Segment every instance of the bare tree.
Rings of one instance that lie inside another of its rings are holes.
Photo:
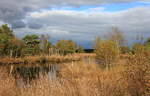
[[[108,39],[114,41],[115,42],[120,46],[126,45],[125,44],[126,42],[124,34],[118,27],[113,27],[112,26],[111,31],[107,36]]]
[[[136,35],[136,37],[135,37],[138,42],[138,43],[143,44],[144,42],[144,36],[142,35]]]
[[[40,44],[40,48],[44,53],[48,53],[49,48],[51,45],[49,41],[50,36],[48,35],[41,35],[40,40],[41,41]]]

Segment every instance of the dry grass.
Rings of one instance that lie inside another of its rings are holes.
[[[116,69],[116,68],[113,69],[108,72],[108,71],[101,70],[96,64],[87,64],[83,62],[79,62],[81,63],[67,64],[65,64],[61,66],[66,66],[60,71],[60,75],[58,78],[54,79],[46,76],[47,77],[42,77],[42,76],[37,80],[33,81],[31,87],[22,89],[21,92],[20,96],[123,96],[125,94],[125,90],[123,86],[124,83],[123,78],[121,81],[121,72],[123,72],[123,68],[121,67]]]
[[[0,96],[16,96],[16,93],[17,89],[15,85],[15,79],[14,81],[13,77],[9,76],[6,70],[7,69],[1,68],[0,69]]]
[[[132,95],[130,96],[150,96],[150,85],[149,87],[150,81],[149,83],[150,77],[150,62],[149,55],[148,57],[146,52],[146,54],[144,53],[140,53],[140,55],[138,51],[138,54],[137,54],[130,56],[126,63],[126,69],[123,75],[125,80],[127,84],[127,88],[128,92]]]
[[[4,65],[5,64],[19,64],[23,63],[23,62],[22,58],[15,58],[5,57],[0,59],[0,64]]]
[[[68,63],[61,64],[61,69],[57,78],[51,78],[48,76],[40,76],[40,78],[33,81],[32,82],[30,86],[21,87],[21,88],[16,85],[16,81],[9,75],[5,73],[7,73],[4,69],[0,69],[4,72],[0,72],[0,96],[150,96],[147,88],[149,87],[149,83],[146,81],[150,80],[150,76],[147,70],[145,74],[143,70],[149,63],[149,60],[146,58],[137,58],[137,56],[128,56],[130,57],[122,60],[129,60],[125,62],[120,60],[118,61],[119,65],[108,70],[101,69],[99,65],[92,61],[88,63],[84,61]],[[149,67],[145,69],[146,70],[150,69],[149,68]],[[67,57],[62,57],[65,58],[69,58]]]
[[[2,65],[9,64],[29,64],[44,63],[50,63],[48,62],[53,63],[60,63],[74,61],[78,61],[82,59],[83,58],[91,57],[95,57],[95,54],[90,54],[82,53],[78,53],[80,54],[75,54],[63,56],[59,55],[52,55],[50,56],[46,55],[42,56],[44,55],[38,56],[27,56],[23,58],[17,58],[5,57],[0,59],[0,64],[4,64]]]

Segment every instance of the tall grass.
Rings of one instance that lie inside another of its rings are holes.
[[[61,68],[59,72],[58,77],[54,78],[51,78],[51,77],[47,75],[43,76],[41,75],[38,79],[34,80],[33,80],[31,84],[27,86],[27,85],[21,87],[16,84],[17,81],[9,74],[6,73],[8,72],[4,69],[0,69],[1,70],[0,75],[0,96],[150,96],[148,89],[150,84],[149,85],[150,76],[149,71],[150,67],[149,66],[149,60],[146,55],[142,54],[140,56],[136,55],[132,55],[127,57],[124,59],[120,59],[120,61],[117,63],[118,65],[114,67],[109,70],[105,70],[101,69],[99,65],[94,62],[88,62],[88,63],[83,60],[79,62],[69,63],[64,63],[60,64]],[[123,60],[127,61],[125,62],[121,60]]]
[[[0,64],[6,65],[9,64],[32,64],[43,63],[41,64],[46,63],[59,63],[68,62],[75,61],[79,61],[84,58],[91,57],[95,57],[95,54],[88,54],[84,53],[81,53],[77,54],[73,54],[64,56],[60,55],[50,55],[52,56],[46,55],[32,56],[27,56],[23,58],[17,58],[5,57],[0,59]]]
[[[141,48],[137,48],[137,49],[134,55],[132,55],[128,58],[126,63],[126,67],[125,67],[126,69],[124,73],[124,79],[126,79],[127,87],[128,92],[132,95],[130,96],[150,96],[150,81],[149,83],[150,79],[150,60],[149,55],[150,57],[149,51],[142,50]]]
[[[0,96],[16,96],[17,88],[15,85],[15,79],[7,73],[6,69],[2,68],[0,68]]]

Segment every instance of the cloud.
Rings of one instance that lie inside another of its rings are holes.
[[[26,27],[26,25],[23,21],[19,20],[14,20],[16,21],[11,22],[11,27],[14,29],[18,28],[22,28]]]
[[[27,33],[42,34],[49,34],[54,40],[65,39],[71,39],[77,42],[85,42],[86,46],[90,46],[96,36],[103,36],[108,32],[109,32],[111,27],[114,26],[120,28],[125,34],[130,39],[134,39],[136,35],[150,36],[150,31],[149,33],[150,27],[149,28],[150,22],[150,18],[149,20],[150,14],[150,7],[146,6],[147,7],[141,7],[131,8],[127,10],[115,12],[93,11],[88,11],[90,12],[85,11],[65,10],[46,10],[30,13],[27,18],[26,16],[26,21],[32,22],[36,22],[38,24],[44,24],[39,29],[27,28],[29,29],[23,28],[16,30],[16,34],[20,34],[24,33],[29,34]]]
[[[47,34],[51,35],[53,39],[57,40],[58,39],[71,39],[76,41],[79,42],[79,41],[92,42],[95,36],[101,35],[102,37],[112,26],[116,26],[118,27],[122,30],[130,37],[132,37],[137,34],[140,34],[148,36],[150,35],[149,29],[150,21],[150,11],[149,13],[150,8],[149,6],[143,7],[138,7],[127,9],[122,11],[114,12],[105,12],[103,7],[88,8],[85,10],[74,10],[71,8],[78,8],[81,6],[86,6],[90,5],[94,6],[104,4],[120,3],[137,2],[137,0],[23,0],[25,1],[19,0],[1,0],[0,3],[0,24],[5,23],[6,23],[10,24],[18,36],[23,36],[23,34]],[[138,2],[141,2],[150,3],[150,1],[148,0],[138,0]],[[64,7],[64,9],[60,8]]]
[[[38,22],[39,23],[33,22],[28,22],[27,25],[29,26],[26,26],[32,29],[39,29],[43,27],[43,25]]]
[[[0,3],[0,20],[6,23],[12,24],[10,25],[15,26],[17,27],[17,25],[20,29],[20,23],[26,23],[23,20],[29,12],[30,12],[42,9],[43,8],[51,8],[56,7],[71,6],[78,7],[84,5],[84,6],[91,5],[96,5],[105,4],[116,3],[129,2],[133,2],[137,0],[22,0],[24,1],[20,0],[1,0]],[[149,2],[149,0],[148,0],[140,0],[138,1]],[[12,25],[13,24],[15,23],[15,25]],[[18,21],[18,25],[17,23]]]

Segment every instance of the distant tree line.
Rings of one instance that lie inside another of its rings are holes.
[[[7,24],[3,24],[5,25],[0,26],[0,56],[20,57],[24,56],[33,55],[50,55],[55,54],[64,55],[76,53],[83,53],[84,51],[84,50],[83,46],[80,46],[73,41],[71,40],[59,40],[56,44],[52,44],[49,40],[51,38],[47,35],[41,35],[41,36],[34,34],[24,36],[22,39],[17,38],[13,33],[13,31]],[[95,41],[95,44],[94,49],[97,56],[101,62],[106,63],[107,60],[107,64],[108,63],[116,60],[120,53],[121,54],[131,53],[134,54],[137,49],[138,51],[141,47],[142,48],[147,51],[149,51],[150,49],[150,38],[144,41],[143,39],[145,38],[141,37],[138,37],[140,42],[134,43],[132,47],[127,46],[126,43],[126,39],[122,31],[116,27],[114,27],[110,30],[112,31],[103,39],[101,37],[97,37]]]
[[[49,40],[49,36],[47,35],[43,35],[39,36],[35,34],[27,35],[21,39],[17,38],[13,33],[13,30],[6,24],[5,24],[0,27],[0,56],[20,57],[22,56],[31,55],[38,55],[45,54],[49,55],[54,54],[59,54],[63,55],[75,53],[79,53],[83,52],[84,48],[83,47],[78,45],[74,42],[71,40],[59,40],[54,46]]]

